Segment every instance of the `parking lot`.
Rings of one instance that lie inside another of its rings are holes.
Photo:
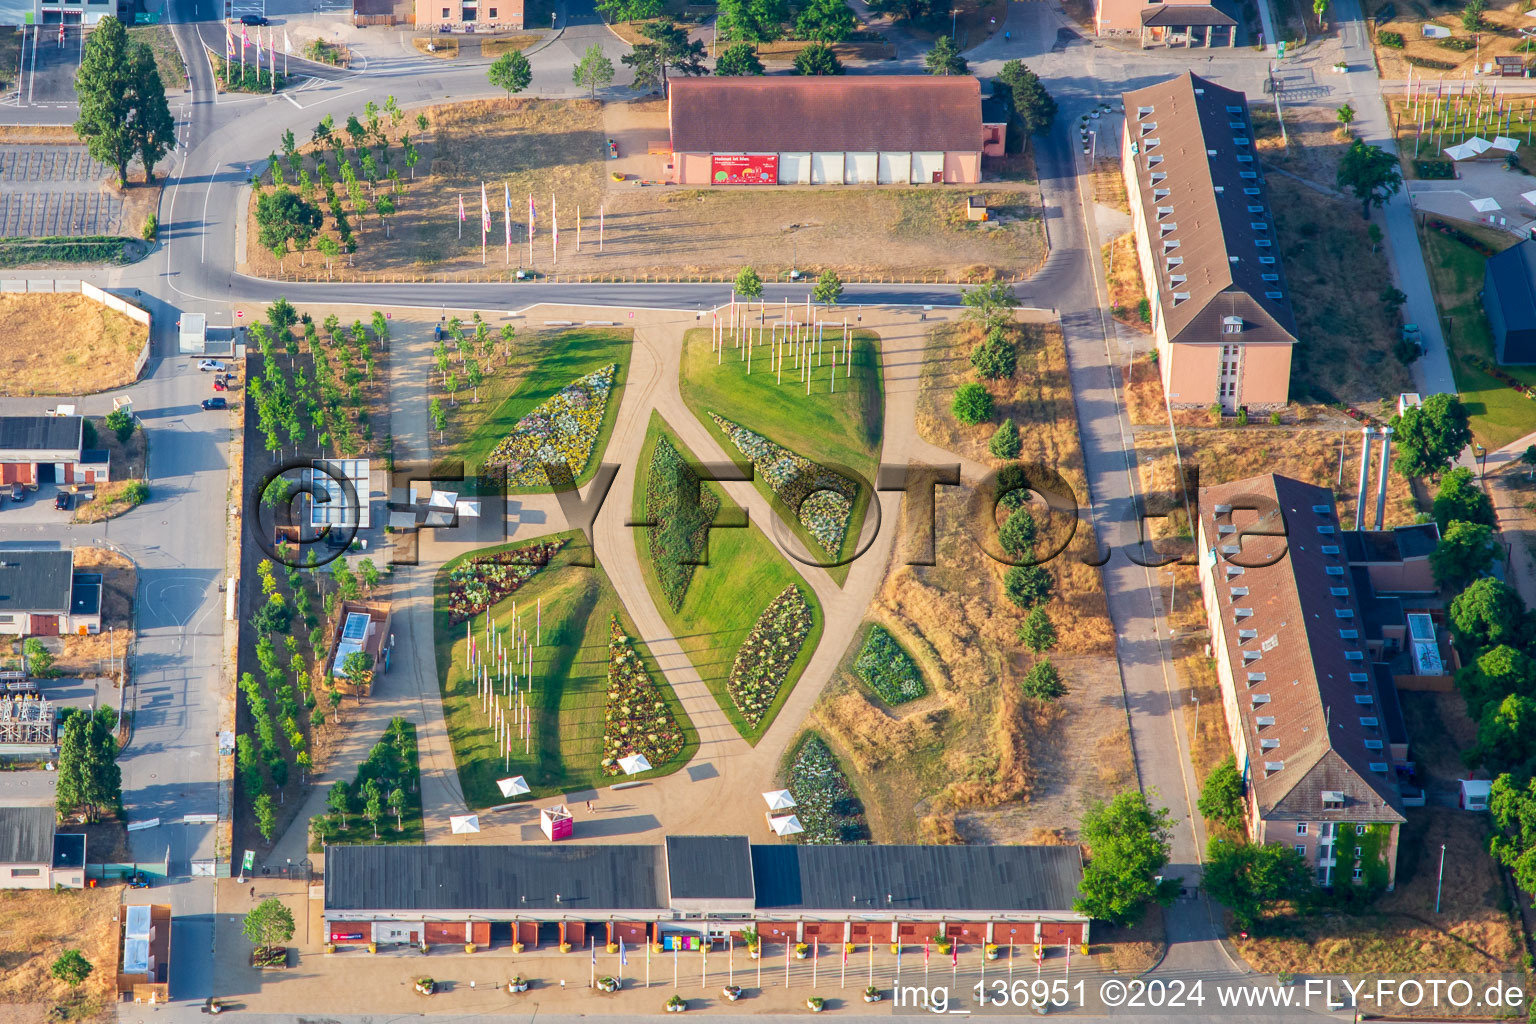
[[[123,233],[123,201],[103,188],[110,181],[111,170],[89,156],[84,146],[60,145],[17,145],[0,147],[0,236],[110,235]]]
[[[73,512],[84,495],[70,495],[68,510],[55,509],[55,498],[62,488],[58,484],[44,483],[34,490],[25,490],[22,502],[12,500],[10,485],[0,488],[0,533],[4,532],[7,525],[66,524],[72,520]]]
[[[84,31],[80,25],[51,25],[33,26],[28,32],[23,49],[23,71],[18,100],[21,106],[75,106],[74,78],[83,52]]]

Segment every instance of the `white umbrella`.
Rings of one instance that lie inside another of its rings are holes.
[[[1465,145],[1469,146],[1480,155],[1493,148],[1493,144],[1480,136],[1475,135],[1465,140]]]
[[[449,492],[434,490],[430,492],[429,505],[434,508],[449,509],[454,509],[458,499],[457,492]]]
[[[1513,153],[1517,151],[1520,144],[1519,140],[1501,135],[1496,137],[1492,144],[1492,148],[1505,152]]]
[[[1536,190],[1532,190],[1521,194],[1521,198],[1532,205],[1536,205]]]
[[[1444,151],[1452,160],[1457,161],[1469,159],[1478,155],[1478,151],[1467,143],[1462,143],[1453,146],[1445,147]]]
[[[770,811],[787,811],[798,805],[788,790],[777,790],[762,794]]]
[[[781,837],[803,832],[803,828],[796,815],[791,814],[770,819],[770,824],[774,832]]]
[[[530,793],[530,789],[523,775],[496,781],[503,797],[509,798]]]
[[[456,815],[450,817],[451,830],[452,834],[471,834],[480,832],[477,815]]]
[[[1476,211],[1483,213],[1487,213],[1497,211],[1502,208],[1495,198],[1488,197],[1480,199],[1471,200],[1471,204]]]
[[[652,767],[648,760],[641,754],[634,754],[619,759],[619,765],[626,775],[635,775],[652,769]]]

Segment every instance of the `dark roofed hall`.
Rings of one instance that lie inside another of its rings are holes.
[[[327,910],[440,910],[557,909],[575,913],[590,909],[619,910],[659,910],[666,906],[659,847],[561,844],[557,846],[331,846],[326,848],[325,903]]]
[[[1140,13],[1142,26],[1150,27],[1223,26],[1235,27],[1237,23],[1235,19],[1210,4],[1178,4],[1160,3],[1147,6]]]
[[[1483,301],[1494,335],[1495,361],[1499,363],[1524,364],[1536,363],[1536,241],[1526,240],[1487,259]]]
[[[102,574],[96,573],[78,573],[73,575],[70,614],[76,616],[87,616],[96,615],[100,613],[103,584]]]
[[[743,836],[667,836],[665,844],[668,879],[672,899],[752,899],[754,892],[752,865],[747,838]]]
[[[66,613],[71,606],[73,555],[71,550],[49,550],[24,549],[20,550],[0,550],[0,613],[18,614],[27,612]]]
[[[980,84],[971,76],[870,76],[765,76],[674,78],[669,83],[669,114],[673,153],[718,153],[778,151],[980,151],[982,135]]]
[[[51,864],[54,849],[55,809],[51,806],[0,807],[0,863],[15,864]]]
[[[78,452],[82,442],[83,420],[78,416],[0,416],[0,459],[11,453],[41,452],[66,450]]]
[[[1070,911],[1082,876],[1082,856],[1076,846],[883,846],[756,845],[751,848],[758,909],[843,910],[857,915],[859,902],[877,902],[884,911],[904,912],[938,909],[960,911]]]
[[[53,851],[51,867],[55,869],[66,869],[83,868],[85,863],[86,843],[86,835],[79,833],[59,833],[53,837]]]

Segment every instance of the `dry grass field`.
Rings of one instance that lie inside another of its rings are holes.
[[[0,381],[0,395],[81,395],[118,388],[134,381],[134,366],[148,333],[146,327],[79,294],[49,293],[0,293]]]
[[[147,455],[147,435],[142,427],[135,430],[126,443],[119,441],[115,433],[108,429],[98,418],[96,422],[99,446],[108,450],[110,457],[110,480],[82,493],[75,506],[73,521],[79,523],[94,523],[113,518],[124,513],[134,506],[125,493],[131,482],[144,480]]]
[[[9,890],[0,892],[0,1003],[20,1014],[19,1020],[114,1020],[113,989],[115,983],[117,928],[114,918],[123,889],[114,887],[78,890]],[[67,949],[78,949],[95,969],[76,991],[49,975],[51,963]]]
[[[1410,66],[1408,57],[1451,65],[1446,68],[1420,66],[1413,68],[1415,79],[1422,74],[1432,81],[1444,75],[1447,79],[1458,80],[1473,67],[1475,61],[1492,62],[1496,56],[1519,55],[1529,60],[1533,50],[1525,48],[1519,29],[1532,27],[1532,20],[1524,15],[1529,6],[1523,0],[1492,0],[1483,12],[1483,28],[1476,34],[1475,44],[1463,50],[1446,45],[1444,40],[1425,38],[1422,27],[1432,24],[1449,30],[1453,46],[1475,43],[1460,19],[1463,5],[1431,2],[1431,0],[1394,0],[1392,17],[1373,23],[1379,32],[1373,41],[1381,77],[1385,80],[1404,81]],[[1401,49],[1379,45],[1379,33],[1382,31],[1401,33],[1405,46]],[[1378,17],[1387,0],[1373,0],[1365,5],[1367,16]]]
[[[110,661],[121,672],[134,634],[133,602],[136,594],[136,567],[127,557],[108,549],[78,546],[74,551],[76,571],[100,572],[103,578],[102,632],[94,635],[67,634],[62,637],[62,650],[54,666],[66,675],[90,675],[103,671]]]
[[[1101,257],[1105,269],[1112,314],[1115,320],[1143,334],[1151,334],[1151,321],[1143,319],[1140,310],[1141,303],[1147,299],[1140,272],[1133,233],[1126,233],[1101,247]]]

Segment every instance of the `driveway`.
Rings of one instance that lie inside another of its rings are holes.
[[[32,27],[23,55],[24,68],[20,99],[22,106],[73,107],[76,103],[74,79],[83,52],[84,32],[80,26],[62,26],[47,25]]]

